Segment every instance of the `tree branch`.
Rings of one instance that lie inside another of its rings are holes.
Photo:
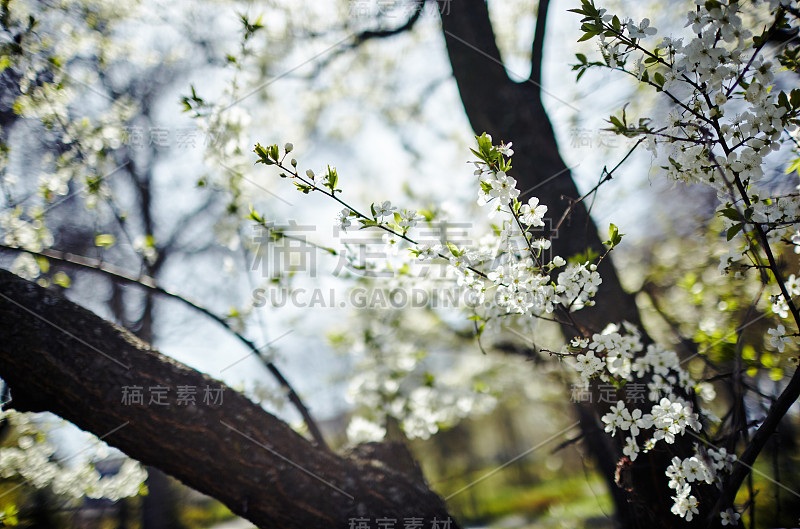
[[[395,445],[382,445],[382,451],[357,451],[345,458],[317,448],[278,419],[222,383],[162,355],[122,329],[42,287],[0,269],[0,375],[12,390],[12,406],[21,411],[50,411],[99,436],[141,462],[159,468],[201,492],[217,498],[237,514],[262,527],[279,527],[287,529],[348,528],[353,517],[422,518],[426,525],[449,518],[443,501],[429,489],[416,465],[408,469],[409,454]],[[165,406],[127,403],[121,398],[124,387],[164,387],[173,391],[179,386],[221,389],[224,397],[218,402],[179,405],[173,400]]]
[[[742,454],[738,459],[730,476],[725,483],[721,494],[714,508],[710,513],[710,517],[716,517],[720,511],[724,510],[732,505],[738,491],[745,479],[749,475],[758,456],[776,430],[782,419],[800,396],[800,369],[796,369],[789,383],[771,407],[763,422]]]
[[[425,0],[413,0],[414,8],[412,14],[404,24],[398,27],[390,29],[372,30],[366,30],[356,35],[350,48],[354,48],[368,40],[391,37],[412,29],[421,16],[423,9]]]
[[[166,297],[174,299],[212,319],[234,336],[261,360],[270,373],[287,392],[287,397],[301,415],[313,439],[320,447],[328,449],[324,437],[309,411],[292,386],[273,362],[267,360],[255,344],[233,328],[224,318],[182,296],[169,291],[157,285],[153,278],[146,276],[133,277],[117,267],[92,259],[72,254],[49,249],[45,249],[40,252],[32,252],[18,247],[0,244],[0,248],[16,252],[22,252],[52,260],[74,267],[102,274],[118,282],[137,286]]]
[[[513,85],[506,73],[489,16],[488,8],[485,0],[464,0],[450,4],[450,0],[438,0],[443,34],[454,77],[468,118],[474,131],[479,134],[485,131],[499,138],[499,131],[495,131],[494,123],[504,112],[504,97]]]
[[[311,77],[317,76],[331,63],[337,58],[346,52],[359,47],[367,41],[392,37],[410,30],[414,27],[421,16],[423,11],[425,0],[413,0],[414,8],[412,14],[404,24],[395,28],[387,29],[366,30],[353,35],[351,42],[344,46],[339,47],[335,50],[327,55],[325,59],[318,63]]]
[[[544,43],[546,29],[549,0],[539,0],[539,4],[537,10],[536,26],[532,44],[531,59],[531,72],[528,80],[536,86],[537,92],[541,92],[542,72],[542,66]]]

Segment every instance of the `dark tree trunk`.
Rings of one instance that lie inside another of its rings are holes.
[[[569,169],[560,155],[556,138],[541,98],[541,68],[548,0],[540,0],[532,51],[532,67],[530,77],[523,83],[512,81],[506,73],[495,38],[486,3],[482,0],[439,1],[442,29],[452,69],[466,114],[475,134],[490,133],[495,141],[512,141],[515,152],[511,174],[517,180],[522,200],[535,196],[548,207],[548,216],[556,223],[580,196]],[[614,499],[618,525],[625,528],[642,527],[669,527],[676,522],[691,527],[669,512],[672,504],[663,471],[667,463],[659,449],[641,456],[622,473],[636,491],[635,495],[618,486],[618,460],[622,454],[618,442],[605,433],[598,418],[610,406],[593,399],[594,404],[576,403],[575,407],[587,447],[596,461]],[[603,281],[596,296],[596,306],[575,313],[576,322],[582,331],[599,332],[608,324],[626,321],[642,328],[634,296],[624,290],[611,260],[604,258],[598,269]],[[582,201],[574,206],[552,240],[552,253],[567,258],[593,248],[599,255],[604,252],[602,241],[585,205]],[[689,452],[693,440],[685,440],[671,447],[676,454]],[[574,327],[565,325],[562,329],[567,339],[579,333]]]

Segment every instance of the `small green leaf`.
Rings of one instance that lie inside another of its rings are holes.
[[[800,158],[797,158],[791,163],[787,169],[786,168],[785,174],[789,174],[796,171],[799,177],[800,175]]]
[[[249,218],[253,220],[258,223],[262,223],[264,222],[263,217],[258,214],[255,210],[251,204],[249,214]]]
[[[329,166],[327,166],[328,171],[325,178],[325,185],[333,192],[337,191],[336,187],[338,183],[338,174],[336,169]]]
[[[375,227],[380,225],[380,223],[374,220],[369,219],[365,219],[361,218],[363,219],[358,219],[360,223],[361,221],[362,226],[358,229],[363,229],[371,227]]]
[[[728,241],[732,240],[735,235],[740,231],[741,231],[743,227],[743,223],[737,223],[730,227],[727,231],[726,235],[727,241]]]
[[[70,278],[65,272],[60,271],[55,273],[53,277],[53,282],[58,285],[64,288],[69,288],[71,284]]]
[[[259,143],[257,143],[254,148],[254,152],[258,155],[259,159],[256,163],[263,163],[267,165],[273,165],[274,163],[270,158],[267,150]]]
[[[115,241],[115,237],[111,234],[100,234],[95,236],[95,245],[99,247],[110,247],[114,245]]]
[[[778,95],[778,105],[783,107],[789,110],[791,109],[789,99],[787,95],[784,91],[780,91]]]
[[[294,183],[298,190],[304,193],[305,194],[309,194],[309,192],[313,190],[313,186],[312,186],[295,181]]]
[[[719,211],[719,214],[726,218],[733,221],[738,221],[742,219],[738,211],[732,207],[728,207]]]
[[[609,240],[605,242],[612,247],[617,246],[621,242],[623,234],[620,234],[617,226],[612,223],[609,227]]]

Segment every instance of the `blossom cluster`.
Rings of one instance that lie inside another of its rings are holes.
[[[773,25],[755,37],[743,24],[744,4],[733,1],[696,2],[686,17],[686,36],[655,38],[658,33],[647,18],[639,22],[618,17],[597,8],[592,0],[582,0],[582,8],[571,10],[582,15],[583,41],[596,38],[603,61],[592,61],[579,53],[578,77],[594,66],[623,71],[670,99],[670,112],[660,120],[643,119],[630,124],[625,111],[609,120],[615,132],[632,138],[638,136],[669,177],[675,180],[708,186],[716,192],[729,250],[720,260],[720,272],[736,272],[737,279],[749,267],[763,268],[768,261],[781,291],[770,298],[773,313],[786,320],[792,312],[792,297],[800,293],[800,287],[794,275],[784,282],[774,264],[772,246],[782,242],[799,250],[800,194],[780,192],[763,170],[768,160],[786,161],[786,145],[798,146],[792,135],[796,133],[800,111],[800,90],[781,91],[775,75],[781,65],[764,57],[761,52],[775,29],[794,31],[785,15],[788,2],[777,0],[768,2]],[[623,352],[616,357],[616,375],[627,381],[632,376],[648,376],[649,399],[657,403],[649,413],[627,410],[622,402],[603,418],[607,431],[638,431],[651,426],[655,434],[642,445],[645,451],[661,438],[670,443],[688,427],[699,432],[700,424],[690,404],[672,389],[693,390],[694,382],[680,367],[676,354],[648,346],[646,354],[631,360]],[[674,460],[666,473],[675,492],[672,512],[690,521],[698,512],[698,503],[690,488],[693,481],[712,483],[729,462],[729,455],[710,449],[700,456]],[[611,371],[611,360],[596,355],[589,343],[572,344],[590,348],[576,357],[576,366],[582,379]],[[781,352],[794,339],[782,323],[768,332],[770,346]],[[634,459],[640,445],[632,434],[626,442],[625,454]],[[722,523],[736,525],[739,515],[730,508],[721,513]],[[759,9],[755,3],[747,9]]]
[[[639,25],[632,21],[623,22],[585,0],[583,8],[575,11],[583,14],[589,37],[598,36],[604,63],[592,63],[581,56],[581,64],[575,67],[582,72],[592,66],[606,66],[627,72],[667,95],[675,105],[661,127],[652,127],[644,119],[636,128],[617,118],[611,120],[617,132],[630,136],[643,135],[647,147],[661,163],[666,175],[680,181],[705,184],[716,190],[720,199],[719,213],[726,220],[729,238],[745,236],[758,224],[772,243],[798,235],[794,226],[800,216],[800,202],[797,194],[771,196],[767,189],[758,187],[765,177],[763,168],[766,157],[782,148],[797,127],[800,108],[800,89],[788,93],[773,89],[779,64],[758,54],[770,32],[755,37],[743,26],[739,2],[697,2],[697,7],[688,13],[686,26],[691,29],[691,39],[666,37],[653,46],[649,43],[657,33],[646,18]],[[728,270],[751,249],[750,237],[746,237],[738,247],[722,258],[721,269]],[[782,3],[772,2],[774,10]]]
[[[53,457],[55,449],[45,438],[31,418],[31,414],[26,414],[9,411],[1,411],[2,417],[12,425],[16,436],[16,446],[0,448],[0,476],[6,479],[19,476],[38,489],[51,486],[54,493],[73,499],[85,496],[92,498],[107,498],[113,501],[138,494],[147,475],[143,467],[136,461],[124,458],[117,472],[112,475],[102,476],[95,468],[91,461],[61,461]],[[95,438],[85,450],[91,450],[99,456],[108,452],[108,446]]]
[[[464,417],[491,411],[497,402],[496,396],[479,388],[477,381],[492,378],[492,363],[483,355],[462,360],[456,364],[451,364],[447,373],[434,376],[422,344],[409,339],[399,340],[397,334],[406,333],[398,313],[387,311],[379,316],[367,319],[360,319],[344,338],[339,337],[336,341],[349,356],[359,356],[360,360],[353,367],[353,375],[349,381],[347,395],[356,412],[347,426],[347,438],[353,443],[382,440],[386,434],[387,420],[395,420],[406,436],[411,439],[426,439],[435,434],[442,428],[452,426]]]
[[[621,399],[601,418],[607,432],[614,436],[618,431],[626,435],[622,454],[634,462],[640,454],[654,449],[659,441],[672,444],[689,429],[699,434],[702,429],[699,415],[704,414],[707,419],[716,419],[710,412],[696,411],[693,404],[683,396],[695,391],[702,393],[702,388],[681,366],[678,355],[657,344],[643,346],[640,335],[632,325],[625,325],[626,333],[620,333],[616,326],[610,326],[602,333],[594,334],[591,339],[574,339],[561,353],[567,357],[574,350],[584,351],[574,357],[574,367],[586,385],[593,377],[620,382],[646,381],[650,406],[629,408]],[[710,484],[719,481],[722,472],[729,471],[735,457],[724,449],[696,447],[696,455],[683,459],[675,456],[665,472],[669,487],[676,491],[671,512],[689,521],[698,513],[698,500],[692,493],[692,483],[696,481]],[[733,523],[733,512],[729,514]]]
[[[525,204],[519,201],[520,192],[515,179],[508,174],[513,149],[510,144],[493,145],[491,136],[484,134],[478,138],[478,160],[473,161],[479,182],[478,205],[490,207],[490,218],[503,215],[497,228],[498,236],[487,244],[473,248],[459,248],[453,244],[438,246],[424,241],[411,250],[421,260],[447,257],[451,271],[459,284],[471,289],[481,301],[489,291],[495,303],[490,303],[483,317],[486,321],[509,315],[538,316],[555,313],[559,306],[571,312],[593,304],[593,299],[602,281],[595,263],[585,262],[568,263],[563,257],[557,255],[545,260],[546,251],[551,249],[551,241],[547,236],[537,237],[533,230],[545,227],[544,217],[548,208],[532,196]]]

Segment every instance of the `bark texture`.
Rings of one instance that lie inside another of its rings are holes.
[[[50,411],[99,436],[141,462],[159,468],[192,487],[225,503],[232,511],[261,527],[306,528],[348,528],[352,518],[395,518],[401,528],[405,518],[421,518],[428,522],[450,518],[443,501],[429,489],[418,467],[402,446],[392,445],[357,450],[346,456],[337,456],[314,445],[272,415],[215,379],[170,359],[128,333],[62,297],[0,269],[0,377],[11,387],[12,407],[21,411]],[[148,392],[141,406],[123,402],[124,387],[168,387],[167,407],[148,402]],[[197,387],[196,404],[177,405],[177,386]],[[224,390],[221,404],[202,401],[205,387]]]

